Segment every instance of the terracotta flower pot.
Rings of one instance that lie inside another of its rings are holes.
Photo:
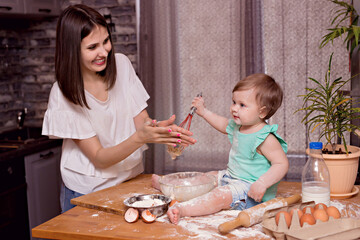
[[[353,189],[356,180],[358,168],[360,152],[360,148],[358,147],[348,145],[348,151],[352,153],[348,155],[344,154],[322,154],[323,158],[329,170],[330,178],[330,194],[345,194],[350,193]],[[344,147],[341,145],[337,145],[337,149],[341,148],[344,152]],[[315,154],[311,154],[311,156],[320,157],[319,155]],[[305,151],[309,156],[309,148]]]

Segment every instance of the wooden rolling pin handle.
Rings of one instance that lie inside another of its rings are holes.
[[[284,201],[287,202],[287,206],[288,205],[296,203],[301,200],[301,195],[297,194],[294,195],[290,197],[284,198]]]
[[[221,234],[225,234],[236,228],[241,226],[246,227],[250,227],[250,226],[255,224],[261,222],[262,218],[259,217],[255,218],[254,217],[249,215],[250,209],[254,211],[265,207],[267,205],[263,205],[266,204],[280,202],[282,202],[284,206],[292,204],[298,202],[301,198],[302,197],[298,194],[297,194],[290,197],[279,199],[274,199],[270,200],[267,202],[260,204],[248,209],[246,209],[240,212],[236,219],[223,223],[219,225],[218,229]],[[252,217],[252,222],[251,220]],[[252,224],[250,223],[253,222]]]
[[[223,223],[219,225],[218,229],[221,234],[225,234],[236,228],[241,226],[248,227],[250,226],[250,216],[246,213],[242,211],[243,212],[240,212],[238,216],[233,220]]]

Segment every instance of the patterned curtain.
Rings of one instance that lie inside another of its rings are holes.
[[[272,75],[279,83],[285,92],[282,106],[270,120],[271,125],[275,123],[279,125],[278,133],[283,137],[288,144],[289,149],[287,156],[290,163],[290,167],[286,180],[300,181],[302,169],[306,162],[307,157],[305,151],[310,141],[318,141],[319,132],[315,131],[308,136],[306,132],[306,126],[301,123],[301,119],[305,116],[304,112],[293,113],[302,106],[302,99],[298,96],[305,93],[305,88],[313,86],[307,77],[312,77],[322,82],[327,71],[330,54],[334,52],[332,63],[332,79],[342,76],[344,80],[350,78],[349,65],[349,57],[342,39],[335,40],[333,45],[329,43],[326,47],[319,49],[322,36],[326,34],[336,10],[335,5],[331,1],[325,0],[309,1],[311,0],[263,0],[263,32],[264,40],[263,44],[264,50],[263,56],[266,73]]]
[[[149,111],[152,117],[161,120],[176,114],[178,124],[185,119],[189,111],[193,97],[202,92],[207,107],[212,111],[225,116],[230,117],[229,111],[232,89],[237,81],[249,74],[264,71],[262,52],[262,14],[261,1],[215,0],[141,0],[140,7],[141,26],[140,33],[140,77],[151,97],[149,104]],[[217,170],[226,168],[230,146],[227,136],[218,132],[198,116],[194,115],[191,125],[191,130],[198,141],[195,145],[186,148],[182,155],[175,160],[171,160],[164,145],[152,145],[146,156],[146,171],[161,174],[183,171],[202,171]]]

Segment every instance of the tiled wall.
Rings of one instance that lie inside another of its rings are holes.
[[[0,130],[16,126],[16,116],[19,111],[25,107],[29,110],[24,123],[30,125],[41,126],[43,116],[47,106],[48,95],[53,82],[55,81],[54,74],[54,60],[56,29],[57,17],[43,19],[30,19],[0,18]],[[115,30],[113,34],[114,43],[116,52],[121,52],[127,55],[131,60],[135,68],[137,68],[137,50],[136,21],[135,0],[64,0],[61,5],[62,10],[70,4],[83,3],[88,5],[98,10],[103,14],[111,14],[113,23],[115,24]]]

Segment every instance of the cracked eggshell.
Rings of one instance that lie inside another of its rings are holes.
[[[137,221],[139,217],[139,211],[136,209],[132,208],[128,208],[124,215],[125,221],[129,223],[133,223]]]
[[[141,216],[143,220],[143,221],[147,223],[151,223],[155,221],[156,220],[156,216],[153,214],[148,210],[144,210],[144,212],[143,210]]]

